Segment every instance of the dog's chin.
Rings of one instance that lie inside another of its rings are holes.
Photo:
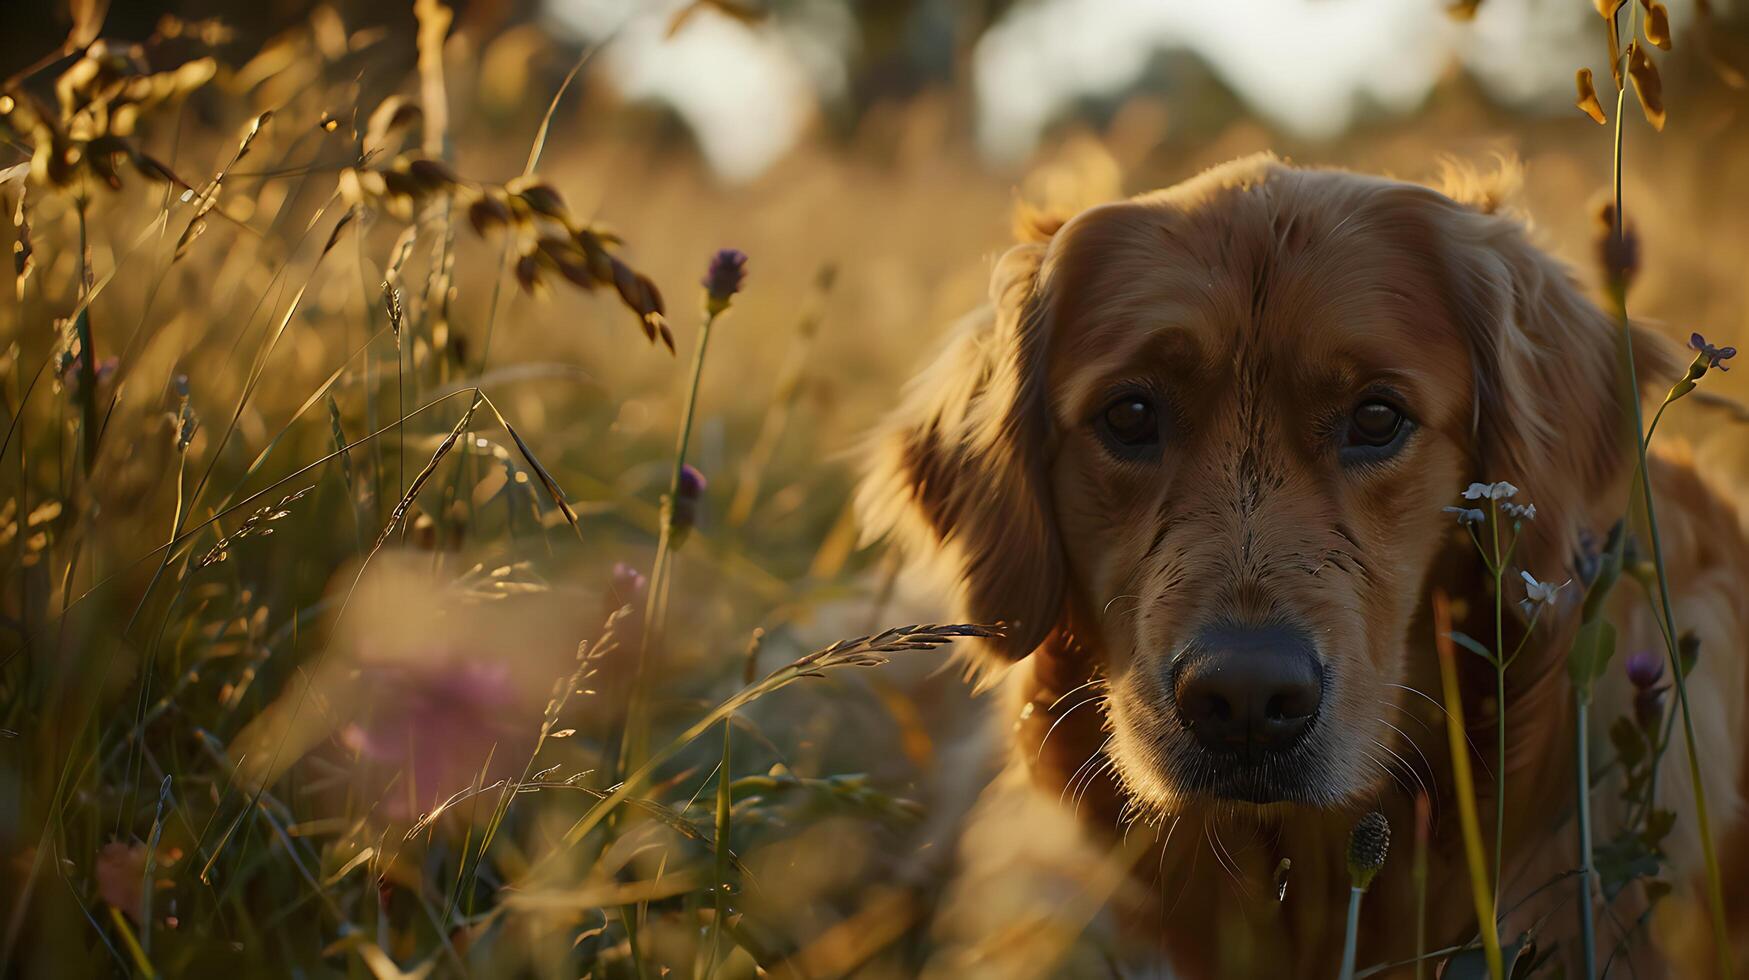
[[[1200,778],[1179,782],[1181,795],[1209,802],[1265,806],[1277,804],[1327,805],[1331,796],[1307,778],[1303,767],[1273,763],[1223,765],[1217,760],[1214,768],[1202,771]]]
[[[1249,761],[1196,749],[1166,754],[1159,762],[1119,758],[1118,772],[1130,798],[1162,813],[1175,813],[1198,806],[1266,810],[1303,807],[1323,809],[1341,806],[1351,797],[1365,790],[1332,785],[1326,766],[1319,765],[1314,753],[1290,751],[1278,757]]]

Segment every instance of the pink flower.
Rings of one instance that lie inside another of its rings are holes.
[[[143,919],[143,884],[146,860],[146,848],[142,843],[129,844],[116,841],[103,845],[97,856],[94,871],[99,896],[107,904],[121,911],[137,924]]]
[[[525,761],[538,719],[528,708],[523,690],[517,685],[508,664],[464,659],[439,653],[428,662],[364,668],[359,682],[372,690],[373,710],[343,731],[341,742],[357,752],[367,772],[383,791],[377,811],[390,819],[411,819],[472,784],[484,774],[488,782],[507,774]]]

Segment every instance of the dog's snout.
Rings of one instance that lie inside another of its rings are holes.
[[[1255,754],[1289,747],[1310,727],[1322,698],[1321,671],[1311,642],[1304,634],[1286,627],[1226,627],[1205,631],[1177,661],[1172,682],[1181,721],[1205,747],[1216,751]]]

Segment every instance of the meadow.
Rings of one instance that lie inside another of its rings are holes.
[[[352,28],[327,7],[289,31],[241,45],[223,23],[163,19],[152,38],[108,38],[93,21],[0,97],[0,180],[15,268],[0,301],[0,551],[0,971],[10,975],[912,976],[926,959],[955,820],[976,793],[984,719],[950,652],[989,624],[958,624],[937,591],[860,533],[850,504],[862,440],[951,321],[981,303],[1016,204],[1069,209],[1169,184],[1226,159],[1268,148],[1298,161],[1433,180],[1443,159],[1523,161],[1523,203],[1544,242],[1603,292],[1598,214],[1612,187],[1612,134],[1577,111],[1513,113],[1454,73],[1412,117],[1369,119],[1334,141],[1294,138],[1244,113],[1214,123],[1142,94],[1097,122],[1066,121],[1020,170],[991,165],[970,145],[963,92],[932,89],[815,135],[750,182],[723,182],[660,110],[619,100],[578,54],[522,26],[484,36],[454,27],[442,3],[418,0],[396,30]],[[1749,338],[1749,100],[1729,65],[1749,63],[1749,31],[1728,19],[1713,26],[1706,58],[1682,41],[1661,62],[1668,123],[1655,133],[1629,97],[1621,191],[1638,249],[1632,315],[1676,337]],[[1716,421],[1674,410],[1659,433],[1709,453],[1742,452]],[[1709,393],[1744,396],[1741,374],[1712,374]]]

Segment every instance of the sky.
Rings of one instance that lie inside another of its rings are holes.
[[[1336,136],[1366,103],[1403,114],[1415,110],[1453,63],[1464,65],[1499,99],[1532,111],[1571,111],[1574,70],[1601,48],[1601,29],[1589,3],[1578,0],[1486,0],[1474,22],[1455,23],[1436,0],[1023,0],[982,38],[972,58],[980,147],[994,163],[1022,161],[1048,125],[1077,98],[1115,91],[1137,79],[1156,50],[1192,50],[1256,112],[1290,132],[1309,137]],[[846,55],[856,42],[855,25],[832,0],[793,5],[780,17],[752,27],[710,11],[693,16],[675,36],[667,37],[668,15],[686,0],[546,0],[554,32],[581,41],[612,36],[601,52],[598,71],[629,99],[665,102],[690,126],[713,167],[728,181],[751,180],[775,162],[806,133],[818,105],[844,92]],[[1687,4],[1672,3],[1674,22],[1684,22]]]

